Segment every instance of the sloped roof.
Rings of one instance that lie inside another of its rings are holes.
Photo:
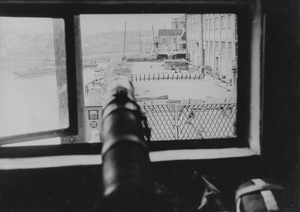
[[[170,36],[181,35],[182,33],[183,29],[159,29],[158,34],[158,36],[167,36],[172,35]]]

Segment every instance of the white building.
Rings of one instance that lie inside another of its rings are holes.
[[[233,76],[233,72],[232,68],[236,65],[237,57],[237,29],[236,14],[188,14],[187,17],[187,46],[188,52],[190,56],[191,63],[201,66],[209,66],[215,71],[219,74],[225,79],[232,80]]]

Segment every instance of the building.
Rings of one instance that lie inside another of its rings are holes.
[[[171,24],[171,28],[174,29],[186,29],[186,16],[188,15],[184,14],[186,15],[183,15],[178,18],[173,18]]]
[[[178,18],[173,18],[171,24],[171,28],[174,29],[182,29],[183,31],[183,33],[178,45],[181,47],[178,49],[185,50],[186,50],[186,17],[187,15],[185,14],[183,15]]]
[[[157,44],[158,44],[157,49],[158,47],[158,58],[162,58],[171,57],[175,59],[176,58],[186,58],[186,15],[187,14],[183,15],[178,18],[173,18],[171,22],[171,29],[159,29],[158,32],[158,36],[156,40]]]
[[[233,78],[233,69],[236,69],[237,57],[237,28],[236,15],[232,14],[188,14],[187,17],[187,47],[190,58],[191,63],[201,66],[210,66],[212,70],[221,75],[223,79],[232,80]]]
[[[158,33],[158,37],[159,49],[161,50],[176,51],[180,49],[181,49],[181,46],[179,44],[179,43],[182,39],[183,34],[184,30],[182,29],[159,29]]]

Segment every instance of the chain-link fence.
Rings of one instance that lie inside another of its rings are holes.
[[[141,109],[145,114],[147,118],[149,126],[151,129],[151,141],[160,140],[175,140],[198,139],[221,138],[229,138],[236,137],[236,114],[237,110],[236,103],[216,103],[212,104],[169,104],[147,105],[141,105]]]

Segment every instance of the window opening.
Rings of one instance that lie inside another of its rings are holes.
[[[213,20],[214,19],[210,18],[209,23],[209,29],[212,30],[213,28]]]
[[[216,17],[215,20],[215,25],[214,23],[215,29],[219,29],[219,17]]]
[[[126,76],[134,82],[136,100],[145,114],[152,129],[151,140],[173,140],[225,138],[236,138],[236,115],[237,111],[236,96],[236,80],[237,74],[233,74],[232,63],[237,57],[236,52],[229,50],[232,46],[228,41],[237,41],[234,28],[231,32],[225,31],[229,38],[224,40],[214,29],[220,28],[220,23],[228,30],[224,17],[229,16],[235,17],[235,14],[200,14],[138,14],[116,15],[80,15],[81,24],[83,71],[85,90],[86,122],[86,142],[99,142],[100,123],[101,117],[96,115],[96,119],[90,119],[92,113],[101,114],[101,107],[105,100],[105,89],[107,84],[113,76],[120,75]],[[225,59],[228,51],[232,52]],[[211,30],[204,32],[206,28]],[[173,23],[176,19],[177,25]]]
[[[225,26],[225,22],[226,24],[225,20],[226,18],[223,14],[221,17],[221,28],[224,28]],[[228,24],[228,27],[230,27],[230,21]],[[230,18],[230,15],[228,15],[228,18]]]

